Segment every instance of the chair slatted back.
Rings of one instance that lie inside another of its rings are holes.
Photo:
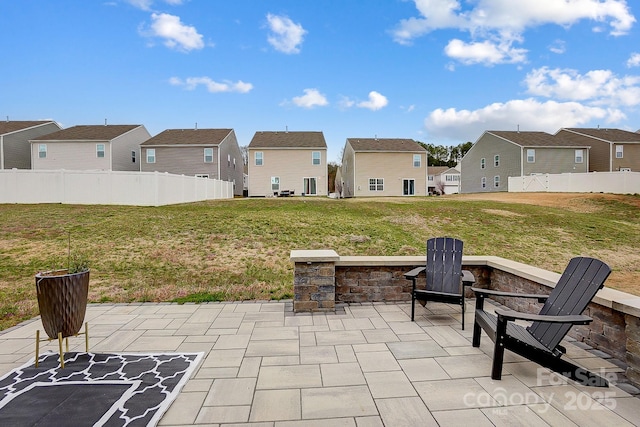
[[[544,305],[539,314],[544,315],[578,315],[582,313],[590,302],[595,296],[598,290],[602,288],[611,271],[608,265],[597,259],[586,257],[576,257],[571,260]],[[535,322],[527,328],[534,337],[549,349],[553,351],[568,332],[572,325],[563,323],[555,324],[540,322]]]
[[[426,284],[426,289],[430,291],[441,292],[461,295],[461,276],[462,264],[463,242],[457,239],[446,237],[431,238],[427,242]]]

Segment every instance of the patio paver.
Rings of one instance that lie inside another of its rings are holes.
[[[291,302],[250,302],[195,304],[89,304],[86,318],[90,325],[90,351],[101,352],[203,351],[203,361],[160,422],[162,427],[195,425],[200,426],[311,427],[326,425],[352,427],[472,425],[476,427],[521,425],[560,426],[640,425],[640,400],[614,384],[607,389],[582,387],[516,355],[506,352],[502,381],[490,379],[493,344],[484,336],[480,349],[471,347],[472,316],[468,316],[465,331],[460,330],[459,307],[435,303],[417,307],[416,323],[409,320],[409,303],[353,305],[341,306],[337,313],[293,314]],[[0,333],[0,376],[34,357],[36,329],[43,329],[37,318]],[[601,353],[586,350],[568,340],[565,344],[569,357],[592,369],[604,369],[615,379],[623,370]],[[83,339],[70,338],[71,351],[84,351]],[[56,343],[45,343],[41,351],[56,351]],[[467,312],[472,312],[474,301],[470,299]]]

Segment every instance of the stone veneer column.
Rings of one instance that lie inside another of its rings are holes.
[[[289,258],[294,262],[294,299],[293,304],[294,312],[322,312],[335,311],[335,264],[340,258],[334,250],[292,250]]]

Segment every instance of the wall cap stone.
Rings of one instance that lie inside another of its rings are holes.
[[[290,260],[295,263],[307,262],[311,263],[326,262],[335,262],[339,260],[340,256],[333,250],[292,250],[290,253]]]

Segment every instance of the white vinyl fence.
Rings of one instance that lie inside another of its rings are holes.
[[[629,194],[640,194],[640,172],[592,172],[585,173],[543,174],[519,177],[509,177],[508,184],[508,192],[583,192]]]
[[[0,171],[0,203],[21,203],[26,204],[35,203],[92,204],[115,205],[157,206],[217,199],[229,199],[234,197],[232,182],[155,172],[80,171],[62,170],[48,171],[11,169]]]

